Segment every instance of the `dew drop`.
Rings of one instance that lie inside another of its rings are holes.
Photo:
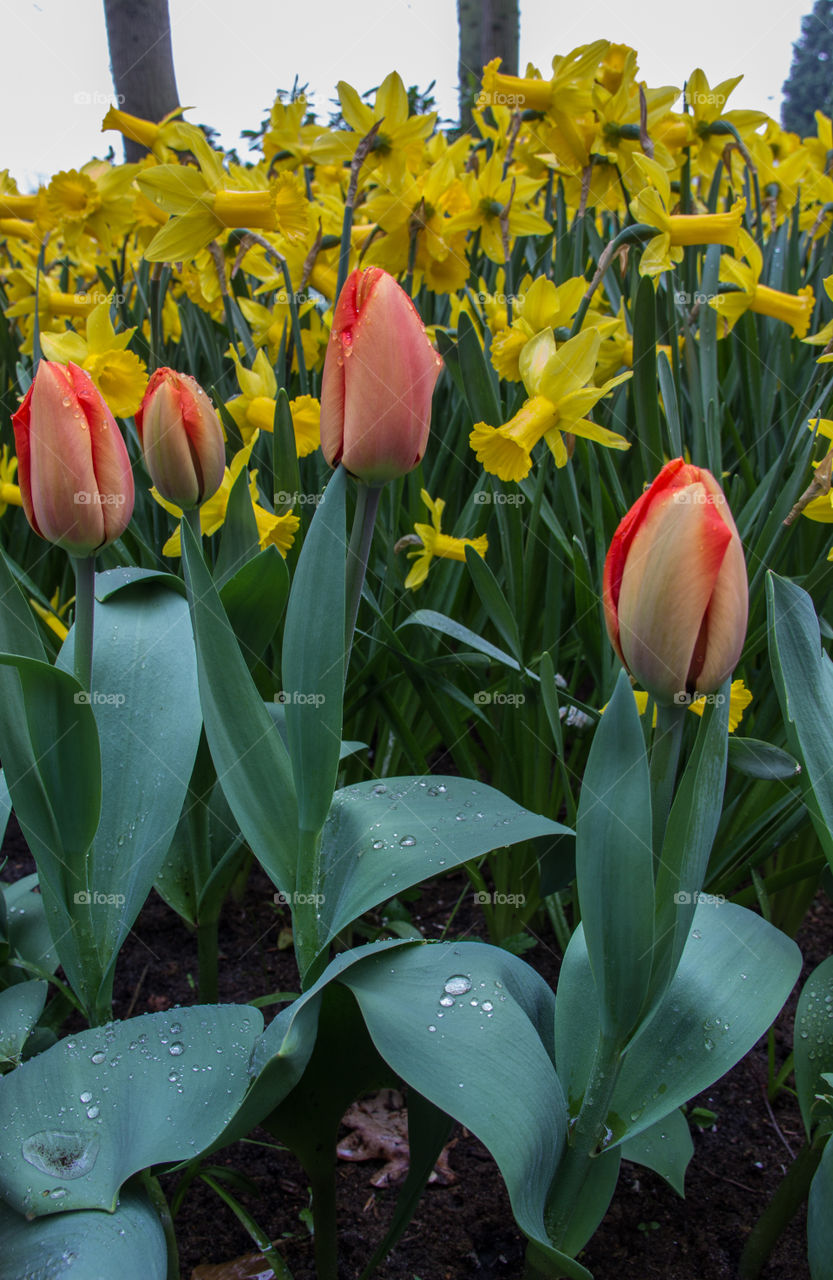
[[[399,842],[400,847],[407,848],[414,847],[417,843],[415,838],[409,834],[401,838]]]
[[[84,1091],[79,1095],[79,1099],[82,1103],[87,1104],[92,1101],[92,1093],[88,1091]]]
[[[450,995],[444,995],[439,999],[439,1004],[444,1007],[452,1007],[455,1003],[454,998]]]
[[[91,1056],[90,1060],[94,1065],[99,1065],[105,1061],[106,1055],[104,1051],[96,1051]]]
[[[427,1028],[430,1033],[433,1033],[437,1031],[436,1025],[432,1024]]]
[[[444,983],[444,990],[447,995],[457,996],[466,994],[471,988],[472,984],[470,978],[464,975],[453,975]]]
[[[375,851],[381,849],[385,847],[385,840],[377,840],[372,843],[372,847]]]

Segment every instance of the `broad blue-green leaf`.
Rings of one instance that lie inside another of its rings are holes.
[[[570,1277],[588,1276],[584,1267],[548,1246],[543,1214],[548,1190],[565,1142],[567,1117],[562,1090],[551,1059],[554,1009],[551,989],[528,965],[503,950],[478,943],[419,944],[396,952],[374,956],[342,973],[339,979],[353,991],[377,1050],[405,1082],[476,1135],[491,1152],[504,1178],[518,1225]]]
[[[187,789],[199,740],[202,719],[197,688],[196,661],[187,604],[181,595],[151,580],[134,584],[96,604],[91,702],[101,743],[102,775],[102,808],[92,854],[78,871],[72,890],[93,895],[81,908],[84,924],[95,940],[105,994],[110,982],[116,955],[148,895],[174,835]],[[72,668],[75,634],[72,629],[59,656],[60,666]]]
[[[282,677],[289,748],[298,803],[298,822],[302,831],[318,833],[326,820],[335,785],[341,744],[345,652],[345,572],[346,564],[345,499],[347,472],[340,466],[332,477],[316,510],[298,559],[287,608],[282,655]]]
[[[693,1155],[694,1149],[688,1122],[680,1110],[674,1110],[638,1135],[623,1142],[621,1148],[623,1158],[651,1169],[662,1177],[680,1196],[684,1196],[684,1180],[687,1167]]]
[[[808,1139],[814,1123],[819,1117],[818,1112],[812,1116],[816,1094],[829,1092],[822,1082],[822,1074],[833,1071],[833,956],[830,956],[814,969],[807,979],[801,992],[796,1011],[794,1037],[794,1057],[796,1090]]]
[[[429,775],[369,781],[336,791],[322,836],[321,926],[322,946],[361,914],[416,883],[496,849],[540,836],[573,836],[568,827],[525,810],[493,788],[458,777]]]
[[[801,956],[796,943],[755,914],[731,903],[697,906],[693,928],[673,979],[657,1010],[628,1046],[606,1121],[617,1142],[638,1135],[720,1078],[750,1050],[778,1014],[800,972]],[[556,1063],[568,1097],[571,1115],[578,1111],[589,1074],[599,1034],[592,975],[581,925],[572,936],[560,972],[556,1003]]]
[[[38,875],[33,874],[11,884],[0,886],[6,904],[8,937],[12,953],[47,973],[53,973],[59,963],[47,922],[42,894],[37,891]],[[3,975],[9,981],[25,981],[25,971],[10,968]]]
[[[201,702],[206,734],[219,780],[243,836],[277,888],[286,893],[293,892],[297,851],[297,810],[288,754],[253,682],[192,532],[183,524],[183,564],[190,593]]]
[[[0,1068],[19,1062],[24,1045],[43,1010],[48,988],[46,982],[34,980],[14,985],[0,992]]]
[[[695,912],[696,896],[702,887],[721,814],[726,770],[730,689],[728,679],[717,698],[705,707],[699,726],[694,749],[677,787],[666,828],[656,879],[656,921],[651,994],[654,999],[665,989],[683,951]]]
[[[830,1210],[833,1203],[833,1143],[828,1139],[818,1168],[812,1180],[808,1199],[807,1220],[808,1258],[812,1280],[830,1280],[833,1275],[833,1215]]]
[[[576,833],[576,874],[581,913],[603,1026],[612,1038],[625,1038],[632,1029],[648,989],[654,933],[654,894],[650,783],[643,735],[633,694],[626,673],[621,673],[611,700],[595,732],[581,790]]]
[[[10,568],[5,552],[0,547],[0,599],[3,607],[0,611],[0,651],[11,653],[39,660],[46,660],[46,652],[32,611]]]
[[[571,1256],[577,1256],[595,1232],[605,1215],[615,1192],[620,1170],[622,1155],[621,1148],[617,1147],[604,1152],[593,1159],[579,1197],[563,1238],[562,1249]]]
[[[142,1016],[76,1034],[24,1063],[2,1080],[4,1114],[7,1118],[0,1154],[0,1190],[6,1202],[20,1213],[41,1216],[72,1209],[113,1209],[124,1180],[149,1165],[192,1157],[208,1146],[234,1115],[247,1089],[250,1055],[262,1027],[262,1015],[251,1006],[197,1006]]]
[[[220,589],[220,598],[227,616],[249,665],[261,659],[267,647],[272,641],[281,619],[289,591],[289,578],[285,563],[276,546],[268,546],[238,569]]]
[[[119,1280],[167,1280],[167,1252],[163,1226],[157,1213],[144,1193],[132,1188],[123,1192],[114,1214],[91,1210],[29,1221],[0,1201],[0,1229],[5,1274],[18,1280],[101,1280],[105,1277],[119,1276]]]
[[[795,584],[770,572],[767,576],[768,635],[771,667],[791,750],[806,767],[800,778],[805,801],[818,836],[829,862],[833,865],[833,774],[830,769],[830,745],[833,738],[833,665],[821,646],[818,622],[810,596]]]
[[[175,574],[162,570],[145,569],[133,566],[124,566],[98,573],[95,580],[95,599],[102,604],[107,601],[119,591],[143,582],[152,582],[156,585],[165,586],[185,597],[185,588],[183,580]]]
[[[2,844],[12,808],[11,799],[4,773],[0,768],[0,844]]]
[[[728,761],[729,767],[746,776],[767,780],[783,780],[796,779],[801,771],[801,766],[792,755],[770,743],[756,739],[731,737],[728,743]]]

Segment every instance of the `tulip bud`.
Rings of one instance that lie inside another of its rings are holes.
[[[67,366],[41,359],[32,384],[13,418],[18,464],[18,479],[25,514],[35,533],[77,557],[87,557],[121,536],[130,521],[135,500],[131,466],[124,440],[111,412],[87,373],[71,362]]]
[[[432,393],[443,362],[431,346],[422,323],[410,299],[392,277],[379,267],[353,271],[346,281],[337,302],[323,373],[321,401],[321,444],[324,455],[331,467],[342,463],[349,473],[375,487],[411,471],[422,459],[429,435]]]
[[[197,507],[217,492],[224,478],[225,464],[225,446],[222,428],[217,413],[206,394],[193,377],[167,368],[159,368],[151,377],[135,419],[146,465],[160,496],[184,510]]]
[[[745,640],[748,606],[748,585],[741,541],[723,492],[709,471],[686,463],[680,458],[669,462],[621,521],[613,538],[604,566],[604,611],[609,638],[624,666],[660,704],[687,704],[693,695],[714,692],[735,669]]]

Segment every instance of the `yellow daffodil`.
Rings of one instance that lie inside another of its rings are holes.
[[[628,449],[631,445],[622,436],[591,421],[584,415],[613,388],[632,376],[630,372],[621,374],[598,387],[588,386],[594,372],[601,339],[597,331],[585,330],[557,348],[551,328],[540,333],[525,346],[520,358],[520,373],[530,397],[509,423],[497,428],[483,422],[476,424],[470,436],[470,444],[483,468],[507,482],[523,480],[532,466],[531,452],[541,438],[545,439],[559,468],[567,465],[568,455],[562,433],[581,436],[609,448]]]
[[[752,693],[746,688],[743,680],[739,679],[732,682],[730,690],[730,702],[728,732],[733,733],[741,722],[745,709],[753,699]],[[634,696],[639,714],[644,716],[650,696],[646,691],[634,690]],[[708,697],[704,696],[693,700],[688,706],[688,710],[701,717],[707,705]],[[656,704],[653,713],[653,725],[656,726]]]
[[[0,454],[0,516],[4,515],[8,505],[22,506],[22,500],[19,487],[14,481],[18,463],[15,457],[9,457],[9,445],[4,445]]]
[[[43,334],[41,340],[42,350],[47,359],[65,364],[71,361],[87,371],[104,397],[114,416],[123,418],[131,416],[138,410],[148,382],[146,367],[136,354],[126,349],[135,331],[135,326],[116,334],[110,315],[110,298],[94,307],[87,320],[86,338],[70,330],[60,334]]]
[[[502,326],[494,336],[491,348],[491,363],[502,379],[520,381],[520,356],[527,342],[544,329],[570,326],[587,288],[587,281],[582,277],[574,277],[557,286],[545,276],[539,276],[533,281],[525,280],[513,302],[513,310],[518,314],[510,326]]]
[[[61,643],[66,639],[69,629],[65,620],[65,615],[75,601],[74,596],[61,605],[59,590],[56,590],[50,600],[50,607],[46,608],[33,598],[29,599],[30,606],[46,625],[57,637]]]
[[[466,208],[450,218],[446,230],[450,236],[459,231],[480,230],[480,248],[494,263],[503,264],[507,256],[504,241],[504,226],[509,246],[517,235],[545,234],[551,230],[550,224],[532,206],[533,198],[541,191],[541,184],[536,180],[519,175],[504,174],[501,158],[496,154],[487,161],[479,175],[468,173],[463,176],[462,183],[468,203]]]
[[[730,95],[744,77],[742,75],[727,79],[711,87],[703,71],[698,68],[693,71],[688,79],[685,90],[686,103],[693,118],[692,128],[697,142],[693,159],[693,170],[697,175],[710,179],[728,141],[732,136],[726,125],[731,126],[746,143],[756,129],[767,120],[766,113],[752,110],[723,110]]]
[[[195,142],[204,141],[205,136],[199,128],[181,119],[182,108],[177,108],[168,114],[158,123],[138,117],[111,106],[102,121],[102,131],[117,130],[126,138],[142,145],[154,154],[158,160],[165,161],[171,157],[171,150],[192,151]]]
[[[171,164],[155,166],[138,173],[137,182],[142,192],[172,217],[156,234],[144,254],[149,261],[168,262],[191,258],[225,230],[240,227],[252,230],[279,231],[290,240],[303,236],[308,228],[307,196],[297,178],[287,172],[271,183],[260,179],[257,172],[237,168],[233,176],[222,168],[221,158],[203,141],[194,140],[192,148],[200,167]]]
[[[249,488],[259,535],[261,549],[274,544],[284,558],[291,547],[300,522],[299,518],[290,512],[278,517],[261,506],[255,471],[249,473]],[[201,530],[204,536],[210,536],[223,526],[232,488],[239,474],[248,464],[252,449],[258,437],[256,432],[246,446],[235,454],[230,464],[225,470],[223,481],[218,491],[199,508]],[[178,558],[181,554],[181,523],[163,546],[163,555]],[[181,521],[182,511],[162,497],[154,487],[150,492],[158,503]]]
[[[601,61],[609,50],[609,41],[600,40],[591,44],[577,47],[565,55],[554,57],[552,61],[553,75],[549,81],[536,76],[517,77],[499,73],[500,58],[494,59],[483,69],[482,93],[478,101],[479,107],[491,104],[508,106],[520,110],[529,110],[545,113],[554,109],[573,115],[589,108],[593,79]]]
[[[820,329],[816,334],[805,337],[801,340],[808,345],[827,346],[833,338],[833,319]],[[833,302],[833,274],[823,279],[823,286],[829,299]],[[816,363],[829,363],[833,358],[833,354],[826,355],[822,354]]]
[[[277,390],[277,379],[264,351],[259,350],[250,370],[243,366],[236,352],[232,353],[242,394],[226,403],[226,407],[238,428],[244,443],[248,444],[259,431],[273,432]],[[320,402],[312,396],[302,395],[290,402],[297,451],[299,457],[307,456],[320,446]]]
[[[640,259],[640,275],[653,277],[671,268],[682,260],[684,246],[718,244],[734,247],[738,241],[745,201],[737,200],[729,212],[713,214],[673,214],[668,211],[673,207],[669,174],[656,161],[643,155],[634,155],[634,162],[642,174],[646,184],[629,206],[635,221],[656,227],[659,234],[647,243]]]
[[[75,247],[83,234],[93,237],[109,255],[130,230],[133,203],[130,188],[138,167],[134,165],[113,166],[103,161],[91,161],[80,169],[63,170],[53,176],[46,188],[44,198],[50,220],[59,226],[66,245]]]
[[[364,103],[355,89],[345,81],[339,81],[337,88],[343,117],[352,132],[331,129],[312,142],[309,153],[317,163],[341,163],[352,158],[357,145],[370,131],[375,123],[380,125],[363,166],[364,172],[375,173],[386,187],[394,189],[403,181],[407,169],[415,173],[421,165],[425,140],[433,131],[437,117],[435,112],[425,115],[409,116],[408,96],[401,78],[397,72],[391,72],[378,88],[373,108]]]
[[[425,582],[432,559],[436,557],[455,560],[465,563],[465,548],[470,547],[483,558],[489,548],[486,534],[474,539],[455,537],[442,533],[441,526],[442,514],[446,505],[444,499],[433,500],[423,488],[420,495],[431,515],[432,524],[415,523],[414,527],[417,539],[422,543],[421,548],[408,553],[408,558],[415,560],[405,580],[405,588],[416,590]]]
[[[718,336],[725,336],[744,312],[750,310],[755,313],[782,320],[791,325],[794,337],[803,338],[809,325],[814,305],[814,293],[811,285],[805,286],[795,295],[780,291],[760,283],[763,260],[760,248],[745,230],[740,229],[736,257],[723,255],[721,259],[720,277],[722,281],[740,286],[739,290],[720,294],[708,301],[723,320]]]

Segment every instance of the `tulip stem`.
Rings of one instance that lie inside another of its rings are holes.
[[[76,590],[74,640],[74,674],[83,691],[89,694],[92,690],[95,566],[95,556],[77,557],[71,557],[75,576]]]
[[[657,705],[657,720],[650,760],[650,777],[652,808],[652,831],[654,855],[659,858],[673,797],[686,707],[681,705]]]
[[[348,668],[351,649],[376,517],[382,488],[359,482],[356,507],[347,558],[345,654],[345,676]]]
[[[204,556],[201,524],[199,507],[194,507],[184,511],[183,516],[194,534],[201,554]]]

